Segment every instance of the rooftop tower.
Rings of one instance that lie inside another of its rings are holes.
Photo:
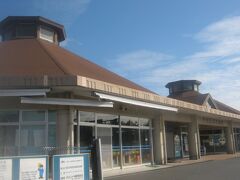
[[[55,44],[59,44],[60,42],[64,41],[66,36],[65,33],[64,26],[62,25],[40,16],[8,16],[8,17],[1,21],[0,24],[0,35],[2,39],[2,41],[6,41],[20,39],[32,39],[36,38],[38,39],[42,39]]]

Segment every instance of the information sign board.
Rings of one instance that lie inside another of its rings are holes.
[[[12,180],[12,173],[13,172],[12,168],[13,170],[12,165],[12,159],[0,159],[0,180],[4,180],[7,179]]]
[[[83,154],[79,155],[59,155],[53,156],[53,171],[54,169],[53,175],[53,179],[56,180],[66,180],[70,179],[75,180],[89,180],[89,165],[88,154]]]
[[[44,180],[48,180],[48,156],[17,156],[15,157],[8,157],[0,158],[0,180],[35,180],[39,179]]]

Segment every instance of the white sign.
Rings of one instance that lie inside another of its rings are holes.
[[[21,159],[20,160],[20,173],[19,171],[20,180],[46,180],[46,158],[29,158],[23,159],[25,158]]]
[[[0,180],[12,180],[12,160],[10,159],[0,159]]]
[[[68,179],[75,180],[84,180],[84,157],[80,156],[82,157],[66,157],[60,158],[60,180],[70,180]]]

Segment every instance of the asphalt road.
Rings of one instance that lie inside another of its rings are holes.
[[[236,159],[221,160],[215,161],[211,161],[200,163],[175,167],[155,170],[146,172],[142,172],[128,175],[121,176],[108,178],[105,178],[105,180],[240,180],[240,158],[234,158]]]

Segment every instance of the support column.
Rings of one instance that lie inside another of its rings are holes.
[[[70,147],[73,147],[74,140],[73,137],[73,129],[72,114],[71,110],[67,109],[69,110],[58,110],[57,112],[56,131],[56,140],[57,152],[58,154],[71,153]]]
[[[154,158],[155,164],[167,164],[167,160],[166,143],[165,126],[165,124],[162,116],[161,115],[159,119],[154,119],[153,122],[153,142]]]
[[[227,146],[227,152],[230,154],[234,154],[235,152],[235,148],[234,143],[235,145],[234,140],[235,142],[233,128],[231,121],[230,123],[229,121],[228,126],[226,129]]]
[[[191,160],[201,159],[200,158],[201,155],[200,150],[200,141],[199,128],[198,121],[196,117],[195,116],[192,120],[192,121],[189,125],[188,131],[189,147],[189,156]]]

